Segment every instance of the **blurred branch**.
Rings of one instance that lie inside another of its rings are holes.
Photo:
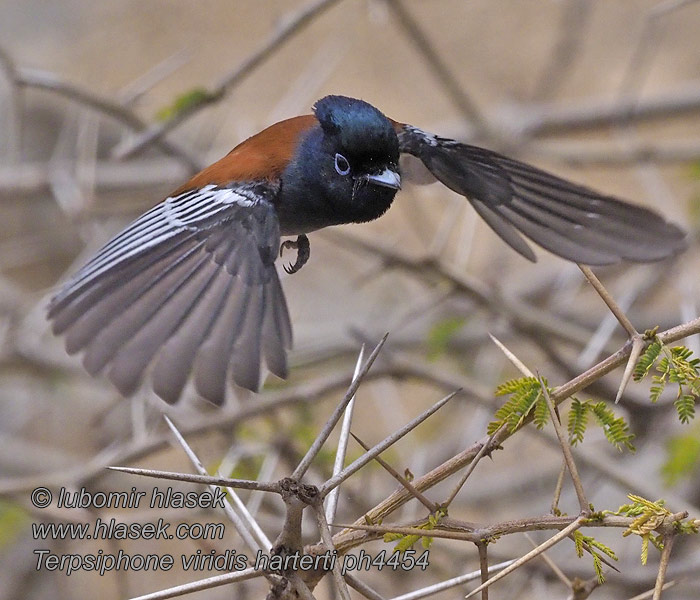
[[[6,82],[7,89],[7,104],[6,117],[0,123],[4,120],[6,129],[1,144],[5,146],[5,150],[7,161],[11,164],[17,163],[20,156],[20,146],[21,114],[20,97],[17,84],[17,72],[14,62],[10,56],[4,49],[0,47],[0,70]]]
[[[593,5],[587,0],[567,0],[562,9],[562,15],[557,40],[549,55],[549,60],[540,74],[533,96],[533,100],[542,101],[555,95],[564,82],[567,76],[571,74],[573,64],[585,41]]]
[[[452,73],[436,49],[421,28],[417,20],[412,17],[400,0],[386,0],[387,6],[392,10],[401,28],[427,62],[431,72],[440,82],[446,93],[465,118],[475,130],[473,134],[483,133],[486,128],[487,124],[483,116],[473,100],[464,91],[457,79]]]
[[[112,118],[134,131],[138,132],[146,129],[146,124],[128,108],[81,87],[63,80],[55,74],[41,70],[25,68],[17,68],[16,73],[16,82],[18,86],[42,89],[63,96],[79,104],[93,109],[104,115]],[[175,156],[184,162],[192,172],[199,170],[200,165],[183,150],[167,141],[158,140],[153,143],[167,154]]]
[[[434,280],[435,277],[446,280],[457,290],[465,294],[490,311],[506,316],[519,328],[526,330],[537,330],[549,336],[582,345],[586,343],[590,336],[590,332],[569,320],[558,318],[549,311],[541,309],[517,298],[507,297],[498,290],[452,266],[432,257],[414,258],[395,248],[391,248],[376,239],[368,240],[343,230],[323,233],[336,241],[364,250],[373,257],[378,257],[385,262],[385,267],[399,267],[420,277]]]
[[[660,93],[641,99],[634,95],[625,95],[613,100],[604,100],[592,99],[564,106],[547,103],[543,104],[511,105],[497,115],[496,122],[500,122],[523,137],[566,133],[578,130],[617,125],[622,120],[627,118],[637,121],[680,116],[687,113],[700,113],[700,83],[690,83],[671,91]]]
[[[698,0],[665,0],[656,4],[646,11],[642,28],[639,33],[638,38],[619,89],[621,94],[637,95],[643,86],[650,69],[653,55],[660,50],[663,32],[660,27],[660,23],[663,18],[676,11]]]
[[[247,58],[235,69],[223,77],[221,81],[212,90],[197,101],[191,103],[183,110],[177,112],[170,118],[164,121],[153,125],[135,138],[117,146],[113,152],[113,156],[120,159],[132,157],[138,154],[151,145],[160,142],[164,135],[209,105],[218,102],[228,93],[269,58],[289,40],[310,24],[313,20],[340,0],[314,0],[286,20],[285,24],[275,33],[256,51]]]
[[[175,158],[159,157],[161,158],[144,158],[136,162],[119,163],[114,161],[97,161],[95,165],[95,188],[124,189],[153,185],[170,184],[174,181],[185,178],[191,173],[191,169],[180,160]],[[0,192],[15,193],[31,193],[43,191],[49,187],[51,175],[51,164],[47,162],[25,162],[15,165],[0,165]]]
[[[623,147],[612,142],[578,141],[536,141],[528,145],[528,151],[547,159],[571,164],[599,166],[611,168],[644,162],[663,163],[680,163],[697,161],[700,157],[700,143],[693,139],[685,140],[655,141],[651,143],[633,139],[628,139]]]
[[[153,87],[174,73],[187,63],[192,58],[192,52],[190,48],[182,48],[162,61],[156,64],[146,72],[121,89],[118,95],[120,102],[124,105],[129,106],[134,104]]]

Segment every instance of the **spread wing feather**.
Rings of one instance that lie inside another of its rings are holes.
[[[524,257],[534,261],[535,257],[522,235],[563,258],[590,265],[613,264],[623,259],[642,262],[660,260],[681,251],[685,246],[684,233],[657,213],[596,192],[588,188],[574,184],[537,168],[488,150],[439,137],[405,124],[399,132],[401,151],[418,157],[438,180],[470,201],[478,213],[501,238]]]
[[[133,393],[151,364],[154,391],[168,402],[177,402],[192,370],[196,389],[206,398],[217,404],[224,402],[228,378],[243,387],[257,391],[263,361],[274,374],[284,377],[287,372],[286,352],[291,346],[291,328],[287,307],[274,264],[279,248],[279,224],[272,204],[257,190],[211,186],[170,197],[136,220],[108,244],[59,291],[48,308],[54,331],[66,335],[66,347],[71,354],[83,350],[86,369],[93,374],[106,369],[108,378],[126,395]]]

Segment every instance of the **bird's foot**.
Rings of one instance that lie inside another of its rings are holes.
[[[297,235],[297,240],[287,240],[282,243],[280,247],[280,257],[281,257],[285,249],[297,249],[297,258],[294,264],[284,265],[284,269],[286,273],[291,274],[298,272],[306,263],[309,259],[310,255],[310,244],[308,238],[305,234]]]

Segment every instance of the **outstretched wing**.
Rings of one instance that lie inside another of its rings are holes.
[[[478,213],[497,234],[514,249],[529,260],[536,261],[535,255],[521,234],[563,258],[590,265],[614,264],[622,259],[641,262],[660,260],[678,252],[685,247],[684,232],[653,211],[621,201],[567,181],[536,168],[488,150],[439,137],[408,125],[401,125],[398,130],[401,151],[418,157],[438,180],[454,191],[466,197]]]
[[[135,221],[110,242],[62,288],[51,301],[48,312],[56,334],[65,334],[68,353],[84,350],[83,364],[92,375],[107,367],[107,376],[124,395],[134,393],[151,363],[153,390],[167,402],[176,402],[192,371],[197,392],[217,405],[224,402],[228,376],[245,389],[258,390],[262,358],[273,373],[284,378],[287,373],[286,352],[291,346],[291,326],[284,296],[274,265],[280,242],[279,223],[270,199],[276,191],[272,183],[254,186],[236,185],[225,187],[210,185],[171,196]]]

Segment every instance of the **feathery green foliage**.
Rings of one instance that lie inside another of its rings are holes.
[[[393,551],[396,552],[403,552],[411,548],[416,542],[420,540],[423,548],[427,550],[433,542],[433,538],[428,536],[422,536],[411,534],[407,535],[395,533],[386,533],[383,537],[383,542],[388,543],[398,541]],[[439,508],[435,513],[429,515],[426,522],[416,527],[427,530],[434,529],[441,519],[447,515],[447,510],[443,508]]]
[[[634,378],[638,381],[647,375],[654,366],[657,373],[652,378],[654,384],[651,388],[650,395],[651,402],[656,402],[662,394],[668,383],[675,383],[678,387],[677,396],[674,402],[678,415],[679,420],[683,423],[687,423],[695,417],[695,405],[700,398],[700,358],[692,358],[692,351],[683,346],[669,348],[663,344],[657,336],[654,339],[641,356],[634,370]]]
[[[581,402],[578,398],[573,398],[569,411],[567,427],[568,431],[570,444],[573,446],[583,441],[588,421],[589,407],[589,403],[585,402]]]
[[[630,433],[628,425],[622,417],[616,417],[612,409],[608,407],[604,400],[594,403],[588,400],[587,404],[601,426],[608,441],[619,450],[622,450],[623,446],[632,451],[636,450],[632,442],[635,435]]]
[[[700,463],[700,427],[696,424],[693,429],[686,434],[669,439],[667,443],[667,458],[662,468],[662,474],[667,485],[672,486],[679,482],[678,481],[694,472]]]
[[[501,396],[509,394],[510,398],[496,411],[493,422],[489,423],[487,431],[489,436],[505,424],[511,432],[517,430],[529,414],[533,411],[533,421],[538,428],[542,428],[549,422],[549,410],[538,379],[534,377],[525,377],[518,379],[510,380],[497,387],[495,394]],[[631,451],[635,449],[632,443],[634,435],[630,433],[628,425],[622,417],[616,417],[614,412],[603,402],[583,401],[573,398],[567,422],[570,443],[574,445],[583,441],[588,422],[588,415],[592,414],[601,426],[609,442],[619,450],[625,447]],[[551,388],[546,388],[551,394]]]
[[[636,437],[629,431],[629,427],[623,417],[616,417],[612,409],[603,401],[595,402],[588,400],[583,402],[574,397],[568,416],[568,428],[569,440],[572,446],[583,441],[588,422],[588,415],[592,414],[601,426],[608,441],[620,451],[625,447],[631,451],[635,450],[632,440]]]
[[[641,559],[642,564],[645,565],[648,559],[648,550],[650,541],[659,551],[663,549],[662,535],[654,532],[673,514],[664,506],[664,500],[653,502],[633,494],[627,494],[632,503],[620,507],[617,512],[612,514],[636,518],[627,530],[623,534],[623,538],[632,534],[640,536],[642,540]]]
[[[598,580],[601,585],[605,582],[605,578],[602,569],[603,564],[602,553],[617,562],[618,558],[613,550],[604,544],[596,540],[591,536],[587,536],[578,530],[573,533],[573,538],[577,554],[580,559],[586,550],[590,553],[593,559],[593,565]]]
[[[494,419],[489,425],[487,431],[489,436],[506,423],[511,433],[518,429],[532,410],[535,409],[535,421],[538,428],[542,428],[548,421],[549,413],[539,380],[535,377],[524,377],[518,379],[510,380],[499,386],[494,393],[498,396],[510,395],[510,398],[495,412]],[[546,387],[547,382],[543,380]]]
[[[639,359],[633,373],[633,377],[635,381],[639,381],[645,377],[660,355],[663,345],[661,341],[656,336],[649,346],[644,350]]]

